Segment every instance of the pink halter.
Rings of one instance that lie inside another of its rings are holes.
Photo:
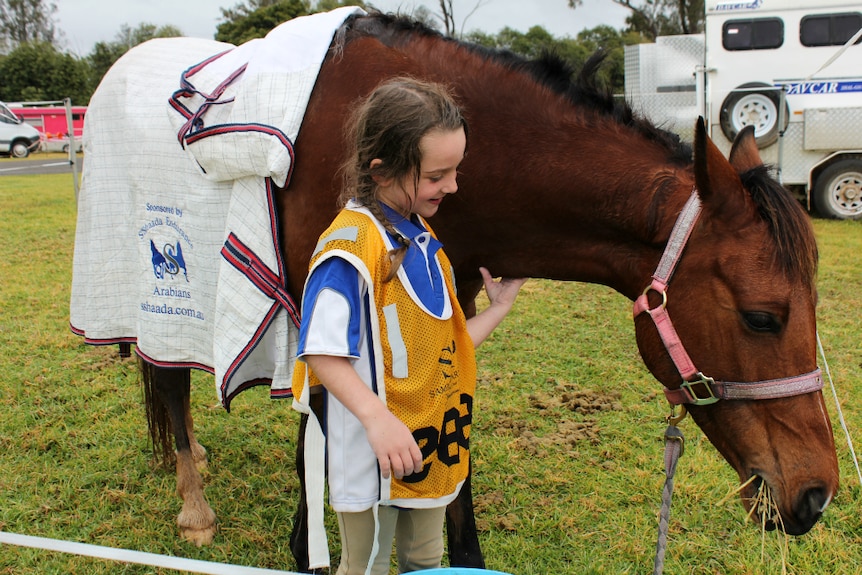
[[[747,400],[780,398],[808,393],[822,389],[823,385],[820,369],[797,376],[778,379],[746,383],[716,381],[697,370],[682,343],[667,312],[667,286],[701,212],[701,205],[697,190],[693,189],[692,194],[678,217],[662,257],[652,277],[652,282],[634,302],[634,317],[645,312],[651,317],[668,352],[683,380],[678,389],[665,389],[665,394],[670,403],[677,404],[709,405],[723,399]],[[649,307],[648,294],[651,290],[662,296],[662,303],[653,309]],[[699,397],[691,387],[702,383],[707,396]]]

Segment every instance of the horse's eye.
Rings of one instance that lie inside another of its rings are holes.
[[[743,312],[742,316],[748,328],[754,331],[772,333],[778,333],[782,328],[780,321],[772,314],[764,312]]]

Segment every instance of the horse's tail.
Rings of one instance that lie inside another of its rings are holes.
[[[149,436],[155,459],[158,464],[170,468],[175,462],[175,451],[173,445],[173,435],[169,410],[157,391],[158,378],[165,375],[165,371],[139,357],[138,361],[142,384]]]

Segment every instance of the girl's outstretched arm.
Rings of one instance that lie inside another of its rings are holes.
[[[384,478],[388,478],[391,472],[397,479],[422,470],[423,458],[418,445],[407,426],[391,413],[383,402],[361,379],[347,357],[320,355],[308,355],[303,358],[311,370],[315,373],[329,393],[339,400],[362,424],[366,431],[369,443],[377,457]]]
[[[499,282],[494,281],[489,271],[483,267],[479,267],[483,279],[485,290],[490,302],[490,306],[467,321],[467,329],[475,347],[479,347],[510,311],[521,288],[526,281],[526,278],[513,279],[509,278],[502,278]]]

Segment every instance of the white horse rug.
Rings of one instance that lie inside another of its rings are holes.
[[[288,184],[293,164],[293,146],[320,66],[337,28],[358,9],[349,7],[288,21],[264,37],[239,46],[192,38],[155,39],[132,49],[111,68],[90,101],[83,136],[85,159],[79,199],[70,312],[71,329],[92,344],[136,343],[137,354],[160,366],[201,368],[215,373],[219,397],[226,409],[235,395],[250,386],[269,383],[273,397],[288,396],[295,355],[298,315],[286,291],[272,187]]]

